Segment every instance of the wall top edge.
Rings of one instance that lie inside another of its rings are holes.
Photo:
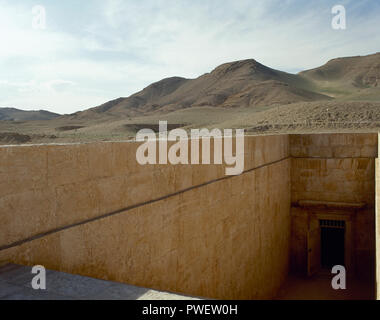
[[[3,148],[27,147],[52,146],[65,146],[88,145],[100,144],[119,143],[134,143],[141,142],[143,141],[138,141],[134,139],[130,139],[128,140],[121,140],[99,141],[89,141],[83,142],[51,143],[40,143],[20,144],[16,144],[0,145],[0,149]],[[273,134],[259,135],[255,135],[245,134],[244,137],[247,138],[273,137],[287,137],[290,135],[286,134]],[[156,137],[155,141],[159,141],[163,139],[157,138]],[[191,140],[191,137],[189,137],[184,140]],[[174,141],[172,140],[167,140],[170,141]]]
[[[294,136],[302,136],[319,135],[372,135],[376,136],[380,135],[380,132],[320,132],[314,133],[316,132],[311,132],[309,133],[298,133],[300,134],[295,133],[291,133],[287,134],[291,137]]]
[[[49,143],[42,143],[20,144],[8,144],[0,145],[0,149],[5,148],[25,147],[52,146],[63,146],[86,145],[100,144],[117,143],[133,143],[140,142],[133,139],[126,140],[120,140],[98,141],[75,142]],[[309,136],[313,135],[314,136],[321,135],[319,136],[334,135],[356,135],[360,136],[367,135],[374,135],[379,136],[380,132],[329,132],[307,133],[278,133],[272,134],[274,133],[264,134],[250,134],[249,132],[244,134],[246,138],[261,137],[284,137],[289,136],[287,137]],[[380,138],[379,143],[380,145]],[[187,139],[190,140],[190,138]]]

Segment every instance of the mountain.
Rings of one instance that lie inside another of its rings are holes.
[[[107,102],[99,106],[69,115],[59,116],[64,121],[81,121],[94,120],[98,122],[120,119],[126,117],[131,118],[158,113],[165,113],[195,107],[229,108],[244,107],[251,108],[277,106],[301,102],[309,102],[324,101],[336,99],[344,101],[380,101],[380,53],[370,55],[332,59],[322,66],[296,74],[292,74],[270,68],[252,59],[236,61],[222,64],[210,72],[195,79],[187,79],[179,77],[172,77],[161,80],[128,97],[121,97]],[[53,119],[60,115],[42,111],[23,111],[5,108],[0,110],[0,119],[34,120]]]
[[[330,100],[329,96],[313,91],[313,82],[301,76],[288,73],[269,68],[252,59],[222,64],[209,73],[203,75],[195,79],[188,79],[177,77],[167,78],[152,84],[141,91],[126,98],[119,98],[94,108],[71,115],[77,118],[97,117],[98,114],[135,116],[159,111],[164,112],[179,110],[185,108],[205,106],[210,107],[248,107],[278,105],[304,101],[311,101]]]
[[[0,120],[15,119],[20,121],[0,121],[0,140],[0,144],[19,143],[80,142],[106,140],[122,140],[133,137],[140,128],[151,128],[155,131],[159,120],[167,120],[170,128],[245,128],[249,131],[257,133],[292,132],[310,132],[351,130],[378,131],[380,125],[380,53],[369,55],[334,59],[319,67],[292,74],[270,68],[252,59],[231,62],[220,65],[210,72],[193,79],[174,77],[163,79],[128,97],[120,97],[88,110],[60,116],[46,111],[24,111],[8,108],[0,108]],[[23,121],[32,120],[51,119],[44,121]]]
[[[14,108],[1,108],[0,106],[0,120],[22,121],[35,120],[50,120],[60,116],[59,114],[58,114],[43,110],[35,111],[27,111],[21,110]]]
[[[372,55],[340,58],[330,60],[323,66],[309,70],[304,71],[299,73],[300,76],[315,84],[315,89],[322,93],[338,98],[343,98],[347,100],[379,100],[380,96],[380,52]]]

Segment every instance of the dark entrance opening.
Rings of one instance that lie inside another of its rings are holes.
[[[322,268],[326,268],[331,269],[335,265],[345,265],[344,261],[345,257],[344,254],[345,248],[344,244],[345,240],[345,222],[336,220],[320,220],[321,234],[321,264]]]

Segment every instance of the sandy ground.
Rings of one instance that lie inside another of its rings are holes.
[[[354,278],[348,278],[346,284],[346,290],[336,290],[332,288],[331,283],[332,276],[329,274],[321,274],[309,278],[300,276],[290,275],[285,283],[280,290],[276,298],[278,300],[370,300],[374,299],[374,285]]]
[[[368,102],[330,102],[321,102],[297,103],[287,105],[250,108],[227,108],[199,107],[186,109],[165,113],[160,112],[151,114],[145,116],[117,118],[111,117],[89,120],[74,120],[67,122],[67,119],[57,119],[41,121],[0,121],[0,144],[56,143],[129,140],[134,138],[137,131],[142,128],[151,128],[157,131],[158,121],[163,120],[168,122],[170,128],[179,127],[189,130],[193,128],[244,128],[248,134],[305,133],[340,132],[378,132],[380,128],[380,103]]]

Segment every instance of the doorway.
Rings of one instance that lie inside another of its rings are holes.
[[[320,252],[321,266],[323,269],[327,269],[331,270],[334,265],[341,265],[345,266],[345,221],[335,220],[320,220],[320,241],[321,248]]]
[[[336,219],[339,218],[328,214],[324,214],[322,215],[315,215],[309,222],[308,232],[307,236],[308,256],[307,274],[311,276],[318,273],[323,270],[324,274],[328,269],[331,273],[331,268],[335,265],[341,265],[351,270],[352,269],[351,260],[351,225],[350,220],[342,219]]]

